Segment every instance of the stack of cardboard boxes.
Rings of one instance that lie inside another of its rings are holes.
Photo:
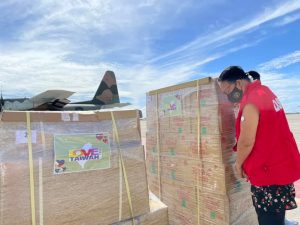
[[[147,171],[150,190],[156,194],[169,208],[170,225],[198,225],[213,224],[222,225],[237,224],[250,225],[257,224],[251,201],[249,184],[242,179],[238,179],[234,176],[233,165],[235,161],[235,155],[232,150],[235,143],[234,123],[235,119],[232,105],[228,102],[226,97],[220,92],[217,82],[210,78],[199,80],[152,91],[147,94],[147,132],[146,136],[147,156]]]
[[[150,212],[148,189],[145,167],[144,152],[141,144],[139,128],[138,111],[134,110],[106,112],[22,112],[5,111],[1,114],[0,135],[0,225],[30,225],[34,224],[55,225],[104,225],[128,221],[133,224],[139,224],[135,218],[152,216],[156,214],[157,224],[166,225],[167,211],[165,207],[156,208],[156,212]],[[147,225],[152,223],[142,223]]]

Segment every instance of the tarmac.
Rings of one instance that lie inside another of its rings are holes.
[[[300,115],[299,113],[295,113],[293,114],[287,114],[287,118],[289,123],[290,128],[296,140],[298,147],[299,151],[300,149]],[[297,209],[287,211],[286,218],[298,221],[300,225],[300,180],[294,183],[296,191],[296,200],[298,207]]]
[[[300,225],[300,198],[296,198],[296,203],[297,201],[298,208],[297,208],[293,210],[288,210],[286,213],[286,218],[288,219],[297,221],[299,224]],[[299,188],[298,191],[298,195],[300,191],[300,190]]]

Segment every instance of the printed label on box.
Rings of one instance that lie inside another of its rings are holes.
[[[27,143],[28,135],[27,130],[17,130],[16,133],[16,144],[22,144]],[[36,139],[37,135],[36,134],[36,130],[31,130],[31,143],[35,144],[36,143]]]
[[[178,116],[182,115],[182,105],[181,100],[179,95],[175,95],[177,96],[167,96],[162,98],[161,109],[163,113],[164,116]]]
[[[91,170],[104,169],[110,168],[110,156],[111,152],[109,138],[107,133],[99,133],[97,134],[85,134],[63,135],[55,135],[54,140],[54,149],[55,153],[54,166],[54,174],[70,173],[74,172],[78,172]]]

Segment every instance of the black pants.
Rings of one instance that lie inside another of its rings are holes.
[[[285,224],[284,219],[285,221],[285,210],[282,210],[282,211],[278,213],[272,212],[270,212],[256,211],[258,218],[259,225],[283,225]]]

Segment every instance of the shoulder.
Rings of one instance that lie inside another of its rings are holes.
[[[265,107],[271,103],[272,103],[272,99],[274,99],[274,95],[275,96],[271,90],[266,86],[262,85],[257,85],[255,88],[251,89],[247,95],[245,97],[245,104],[243,105],[250,104],[251,104],[257,107],[258,110],[265,108]]]

